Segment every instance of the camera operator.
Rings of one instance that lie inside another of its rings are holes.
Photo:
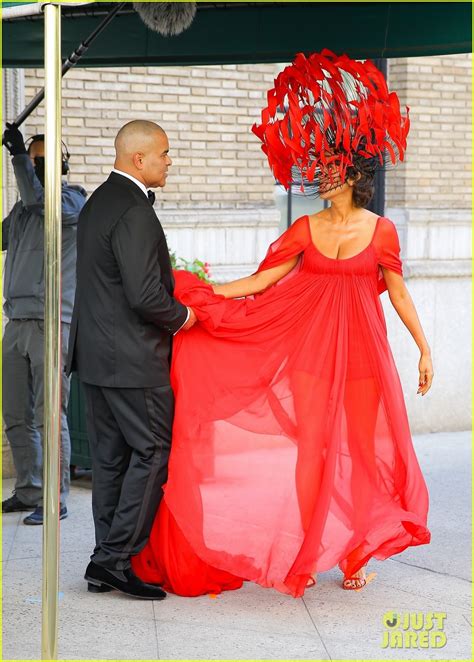
[[[16,472],[16,482],[13,495],[2,503],[2,513],[35,510],[23,520],[25,524],[43,524],[42,462],[44,397],[44,134],[33,136],[26,148],[22,134],[16,126],[8,123],[3,138],[10,153],[20,198],[3,221],[2,230],[2,250],[7,250],[4,277],[4,311],[8,319],[3,338],[3,413],[6,435],[11,446]],[[81,186],[73,186],[63,179],[62,188],[62,291],[61,314],[62,356],[63,367],[66,358],[76,279],[76,235],[78,216],[85,202],[86,192]],[[60,519],[67,517],[66,499],[69,489],[70,440],[67,422],[67,408],[70,384],[62,370],[61,397],[61,432]],[[69,154],[65,148],[62,159],[62,174],[67,175]]]

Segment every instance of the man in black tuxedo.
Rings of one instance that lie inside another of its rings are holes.
[[[116,157],[114,170],[109,177],[91,196],[80,214],[77,237],[77,283],[66,372],[77,369],[85,394],[87,427],[92,460],[93,478],[92,500],[96,545],[85,575],[89,591],[100,592],[116,589],[135,597],[161,599],[167,595],[157,586],[143,583],[131,571],[130,558],[141,550],[147,541],[167,476],[174,402],[170,382],[169,364],[172,334],[191,328],[196,320],[194,312],[173,298],[173,278],[167,243],[162,227],[153,209],[154,194],[146,189],[165,186],[168,169],[171,164],[168,139],[163,129],[153,122],[133,120],[120,129],[115,140]]]

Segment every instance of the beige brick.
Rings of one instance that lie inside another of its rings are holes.
[[[68,78],[67,75],[63,79],[63,94],[67,93],[69,89],[70,90],[84,89],[84,81],[72,78]],[[90,84],[89,82],[88,88]]]
[[[216,78],[221,79],[247,80],[247,74],[243,71],[231,71],[227,69],[223,72],[220,67],[214,69],[209,67],[206,72],[206,78]]]
[[[66,120],[68,127],[80,127],[84,126],[84,118],[80,117],[67,117]]]
[[[122,73],[118,75],[117,79],[119,82],[142,83],[143,81],[144,76],[141,74]]]

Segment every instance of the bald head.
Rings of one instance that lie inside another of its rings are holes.
[[[134,120],[124,125],[119,131],[115,139],[114,144],[116,153],[115,168],[128,173],[151,188],[165,185],[168,167],[172,164],[168,154],[169,150],[168,139],[164,130],[156,123],[145,120]]]
[[[115,139],[114,144],[117,158],[124,158],[131,157],[135,152],[140,151],[146,152],[150,149],[158,133],[162,135],[166,132],[157,124],[153,122],[145,120],[134,120],[124,125],[119,131]]]

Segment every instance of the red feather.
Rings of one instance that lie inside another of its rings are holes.
[[[313,179],[317,168],[327,169],[327,164],[336,161],[339,174],[343,179],[348,166],[353,164],[353,158],[355,154],[368,158],[378,157],[383,163],[382,152],[387,150],[393,163],[403,159],[407,136],[410,127],[408,106],[405,115],[401,114],[399,99],[394,92],[389,92],[383,75],[369,59],[364,62],[354,61],[346,55],[337,56],[327,48],[320,53],[313,53],[307,57],[302,53],[297,54],[292,64],[287,67],[275,78],[274,87],[267,93],[267,107],[263,110],[261,124],[252,125],[252,132],[263,142],[262,147],[267,154],[270,166],[276,177],[286,186],[291,179],[291,167],[296,166]],[[334,151],[338,152],[334,158],[326,158],[325,151]],[[277,118],[278,113],[283,113],[283,120]],[[393,145],[397,148],[398,154],[394,152]],[[327,173],[330,178],[335,176]]]

